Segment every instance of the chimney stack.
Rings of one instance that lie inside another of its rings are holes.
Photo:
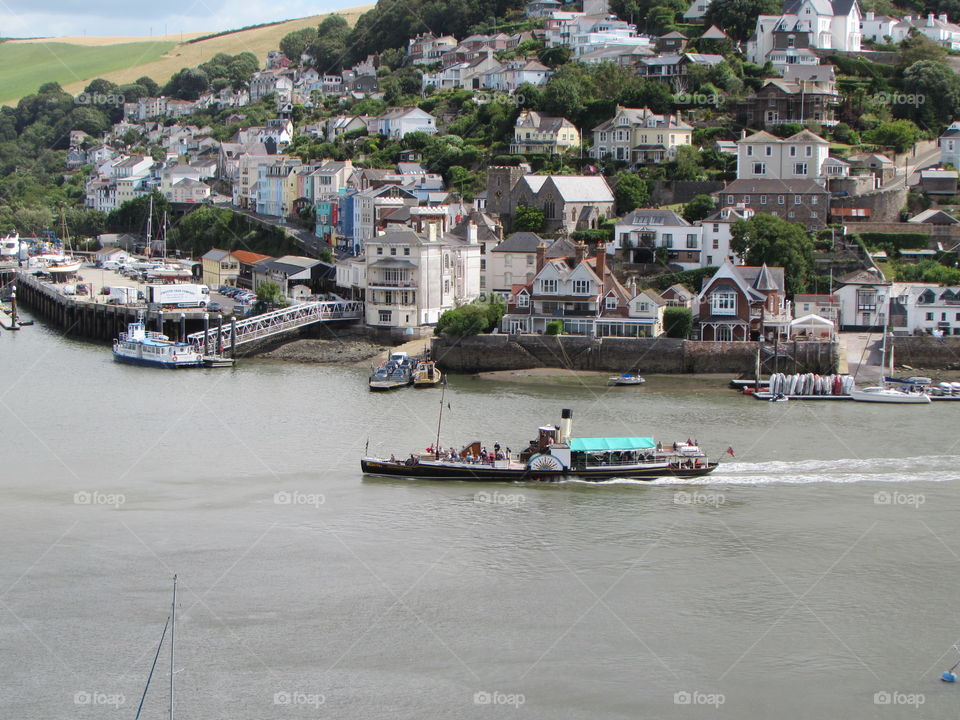
[[[467,229],[467,240],[468,244],[477,244],[478,240],[478,228],[475,222],[471,220],[468,224]]]
[[[579,242],[576,246],[575,253],[575,262],[578,266],[584,259],[586,255],[586,246],[583,242]]]
[[[944,13],[943,13],[939,15],[939,20],[944,24],[948,23],[948,15]]]
[[[546,243],[541,240],[537,246],[536,251],[536,275],[543,269],[545,263],[547,246]]]
[[[603,285],[605,279],[604,277],[606,269],[606,250],[602,243],[598,243],[595,265],[596,273]]]
[[[437,241],[437,226],[435,222],[430,222],[427,227],[428,233],[428,242],[433,243]]]

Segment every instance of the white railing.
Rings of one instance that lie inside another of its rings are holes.
[[[196,344],[206,354],[215,354],[219,351],[227,349],[233,344],[239,345],[274,336],[295,329],[319,322],[326,322],[339,320],[362,319],[364,310],[363,301],[325,301],[294,304],[289,307],[276,310],[236,322],[236,332],[235,341],[232,335],[232,324],[223,324],[221,337],[221,327],[211,327],[207,333],[207,346],[202,348],[204,341],[204,332],[200,331],[187,336],[187,341]]]

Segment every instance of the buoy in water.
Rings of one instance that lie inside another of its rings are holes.
[[[941,680],[945,682],[952,683],[956,682],[958,676],[952,672],[947,671],[941,674]]]

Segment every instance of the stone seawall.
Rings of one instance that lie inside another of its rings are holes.
[[[915,368],[930,369],[960,370],[960,337],[953,336],[941,338],[925,335],[919,336],[895,336],[893,340],[896,365],[908,365]]]
[[[707,342],[662,338],[603,338],[598,340],[577,336],[505,335],[484,335],[463,339],[442,336],[433,339],[431,353],[442,369],[457,372],[477,372],[501,370],[515,370],[546,367],[617,372],[632,370],[649,373],[753,373],[755,366],[757,342]],[[780,345],[779,371],[788,372],[815,372],[826,374],[836,371],[838,356],[837,346],[831,343],[787,342]],[[772,359],[767,361],[763,372],[772,371]]]

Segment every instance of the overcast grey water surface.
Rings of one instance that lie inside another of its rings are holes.
[[[159,371],[115,364],[107,347],[65,339],[40,324],[0,337],[0,478],[0,716],[22,720],[61,718],[133,718],[169,609],[172,574],[179,574],[175,710],[179,718],[696,718],[956,718],[960,712],[960,686],[938,682],[938,675],[960,658],[958,511],[960,507],[960,403],[888,407],[854,403],[759,403],[707,381],[652,378],[645,388],[550,387],[453,377],[446,392],[442,444],[482,441],[519,447],[570,406],[578,435],[654,435],[665,442],[692,437],[717,455],[733,446],[716,475],[698,482],[519,485],[448,484],[363,478],[357,463],[369,439],[371,452],[402,454],[434,442],[440,391],[407,389],[386,395],[367,392],[364,369],[242,361],[235,370]],[[162,654],[141,717],[167,717],[169,659]]]

